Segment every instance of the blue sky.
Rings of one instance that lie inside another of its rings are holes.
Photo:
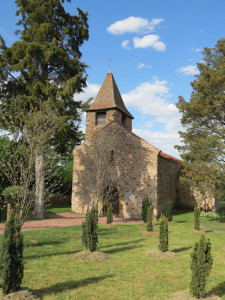
[[[88,86],[84,93],[75,96],[75,99],[86,99],[92,96],[95,97],[109,69],[108,59],[112,57],[111,69],[127,108],[135,118],[133,122],[133,131],[163,151],[175,156],[179,157],[179,153],[172,147],[180,142],[178,131],[182,129],[179,121],[180,115],[174,105],[178,100],[178,96],[182,95],[187,101],[190,97],[191,91],[190,82],[194,80],[194,76],[197,72],[196,63],[202,61],[203,57],[201,52],[204,47],[214,47],[217,41],[224,36],[225,20],[224,16],[225,6],[225,0],[191,0],[187,1],[175,0],[142,0],[136,1],[116,0],[112,1],[100,0],[72,0],[71,3],[66,3],[64,8],[74,15],[77,7],[89,13],[90,39],[80,48],[83,54],[82,59],[89,66],[87,70],[88,78]],[[17,17],[15,17],[16,6],[13,1],[0,1],[0,32],[9,47],[17,38],[14,34],[16,27]]]

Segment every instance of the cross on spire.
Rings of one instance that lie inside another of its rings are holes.
[[[113,61],[111,57],[110,56],[108,60],[109,66],[109,72],[111,72],[111,62]]]

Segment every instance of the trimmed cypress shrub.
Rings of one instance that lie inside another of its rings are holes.
[[[152,206],[149,206],[147,212],[147,231],[153,231],[152,215]]]
[[[168,220],[163,213],[162,215],[161,213],[160,225],[159,242],[159,249],[163,252],[169,251],[168,250]]]
[[[206,240],[204,235],[201,235],[200,241],[196,243],[192,255],[191,253],[192,261],[191,265],[192,275],[190,284],[190,288],[191,290],[193,295],[197,298],[203,298],[205,295],[205,289],[207,278],[209,274],[212,267],[213,259],[211,255],[211,244],[209,240],[210,239]]]
[[[24,266],[23,265],[23,237],[21,231],[21,227],[17,217],[16,219],[15,213],[12,209],[9,219],[6,223],[2,242],[0,252],[0,285],[4,294],[8,294],[15,291],[19,290],[22,282]]]
[[[142,219],[146,224],[147,222],[147,210],[149,206],[149,200],[147,195],[146,194],[142,201]]]
[[[91,211],[87,211],[86,215],[86,219],[85,222],[82,223],[82,243],[84,247],[92,252],[93,252],[96,250],[98,241],[98,237],[97,233],[98,229],[98,210],[96,205],[92,205]]]
[[[107,224],[111,224],[113,221],[113,216],[112,205],[111,202],[107,208]]]
[[[165,216],[167,217],[168,221],[172,221],[172,203],[173,202],[169,201],[167,203],[166,201],[165,212]]]
[[[201,207],[197,206],[195,207],[194,208],[194,229],[196,230],[200,230],[200,208]]]

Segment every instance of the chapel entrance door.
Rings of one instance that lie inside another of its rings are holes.
[[[107,186],[104,191],[103,204],[103,214],[106,214],[107,210],[107,208],[111,202],[112,205],[113,211],[114,216],[115,215],[119,215],[119,193],[118,188],[114,185],[110,186]]]

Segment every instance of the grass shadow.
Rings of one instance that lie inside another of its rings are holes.
[[[212,289],[209,294],[212,295],[210,294],[216,295],[222,297],[224,294],[225,296],[225,281],[223,282],[222,282]]]
[[[112,244],[110,245],[103,246],[100,248],[108,248],[116,246],[121,246],[125,245],[138,243],[147,240],[145,239],[139,239],[137,240],[124,242]]]
[[[181,221],[176,221],[176,223],[187,223],[187,221],[179,220]]]
[[[39,258],[41,259],[45,257],[59,256],[63,255],[67,255],[74,254],[78,252],[80,252],[80,250],[76,250],[78,251],[68,251],[56,253],[52,253],[42,254],[44,255],[40,254],[39,254],[28,256],[25,255],[24,258],[24,260],[33,259],[39,259]]]
[[[62,292],[65,290],[69,290],[77,288],[84,287],[90,284],[94,284],[99,282],[105,279],[113,277],[115,275],[104,275],[106,276],[92,277],[86,278],[82,280],[74,281],[63,282],[57,283],[49,287],[43,288],[36,291],[44,296],[43,295],[57,294]]]
[[[126,251],[131,250],[142,247],[143,246],[138,245],[140,246],[138,246],[132,245],[134,246],[129,246],[125,247],[115,248],[108,250],[104,251],[104,253],[110,254],[119,253],[117,252],[122,252]]]
[[[176,253],[182,252],[188,250],[192,248],[191,246],[187,247],[177,248],[173,250],[170,251]]]
[[[51,245],[58,245],[66,242],[64,241],[67,239],[63,239],[61,240],[56,241],[52,241],[40,242],[35,240],[25,241],[24,246],[29,247],[39,247]]]

